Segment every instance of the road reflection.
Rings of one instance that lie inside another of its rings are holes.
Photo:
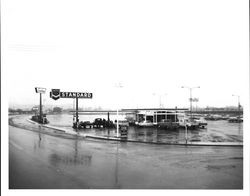
[[[116,156],[115,154],[116,158],[115,161],[116,159],[115,166],[115,187],[119,187],[118,178],[118,169],[119,171],[118,164],[119,164],[118,159],[119,154],[118,147],[118,143],[115,145],[117,146],[116,151]]]
[[[173,142],[177,141],[184,140],[184,130],[166,130],[154,128],[140,128],[132,127],[134,128],[130,128],[129,137],[140,141],[155,142]]]
[[[70,165],[75,165],[73,166],[79,165],[90,166],[91,164],[92,159],[92,155],[85,155],[83,154],[79,155],[78,150],[78,142],[79,142],[76,138],[74,145],[74,150],[73,157],[70,152],[68,156],[68,154],[58,153],[52,153],[49,158],[50,163],[55,166],[58,166],[59,164]]]
[[[41,126],[38,126],[38,132],[37,130],[38,134],[38,141],[34,140],[34,150],[38,149],[37,148],[38,145],[38,148],[41,148],[42,136],[43,135]]]

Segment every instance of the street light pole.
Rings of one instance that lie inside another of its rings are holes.
[[[118,121],[119,113],[119,108],[117,105],[117,130],[116,128],[117,135],[117,139],[119,136],[119,119]],[[114,86],[118,88],[116,89],[121,88],[123,87],[121,83],[119,83],[116,85]],[[119,93],[118,92],[118,94],[119,94]],[[118,96],[118,98],[119,98],[119,97]]]

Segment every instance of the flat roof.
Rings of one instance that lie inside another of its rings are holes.
[[[186,111],[190,109],[184,108],[139,108],[137,109],[121,109],[121,111],[156,111],[154,110],[161,111],[166,111],[170,110],[181,111]]]
[[[172,110],[177,111],[188,111],[188,109],[186,108],[137,108],[135,109],[119,109],[119,112],[130,112],[147,111],[174,111]],[[78,110],[79,113],[104,113],[113,112],[117,112],[117,110]],[[72,110],[69,112],[76,112],[76,110]]]

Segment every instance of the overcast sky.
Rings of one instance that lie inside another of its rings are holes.
[[[44,96],[44,104],[60,105],[73,103],[72,99],[60,99],[56,101],[49,98],[49,92],[53,87],[66,91],[93,92],[93,100],[80,100],[80,107],[93,107],[114,108],[118,106],[123,108],[146,107],[157,107],[161,104],[165,107],[188,107],[189,90],[180,88],[182,86],[201,86],[193,91],[193,96],[199,98],[198,106],[222,106],[237,105],[237,98],[232,96],[232,94],[240,95],[243,100],[248,84],[248,33],[247,20],[248,16],[246,1],[232,0],[145,0],[128,0],[124,1],[96,0],[87,1],[83,0],[9,0],[4,3],[2,20],[3,72],[8,88],[7,94],[10,105],[39,104],[39,96],[35,92],[34,87],[47,87],[47,92]],[[119,82],[123,84],[122,89],[114,86]]]

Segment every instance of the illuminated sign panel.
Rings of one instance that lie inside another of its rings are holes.
[[[36,87],[35,88],[36,93],[43,93],[43,95],[46,91],[46,88]]]
[[[60,95],[61,98],[77,98],[75,97],[80,98],[92,98],[92,93],[88,93],[84,92],[85,93],[81,92],[61,92]]]
[[[60,92],[60,89],[52,89],[50,93],[50,97],[55,100],[59,99],[60,98],[92,98],[93,96],[93,94],[92,93],[84,92]]]

